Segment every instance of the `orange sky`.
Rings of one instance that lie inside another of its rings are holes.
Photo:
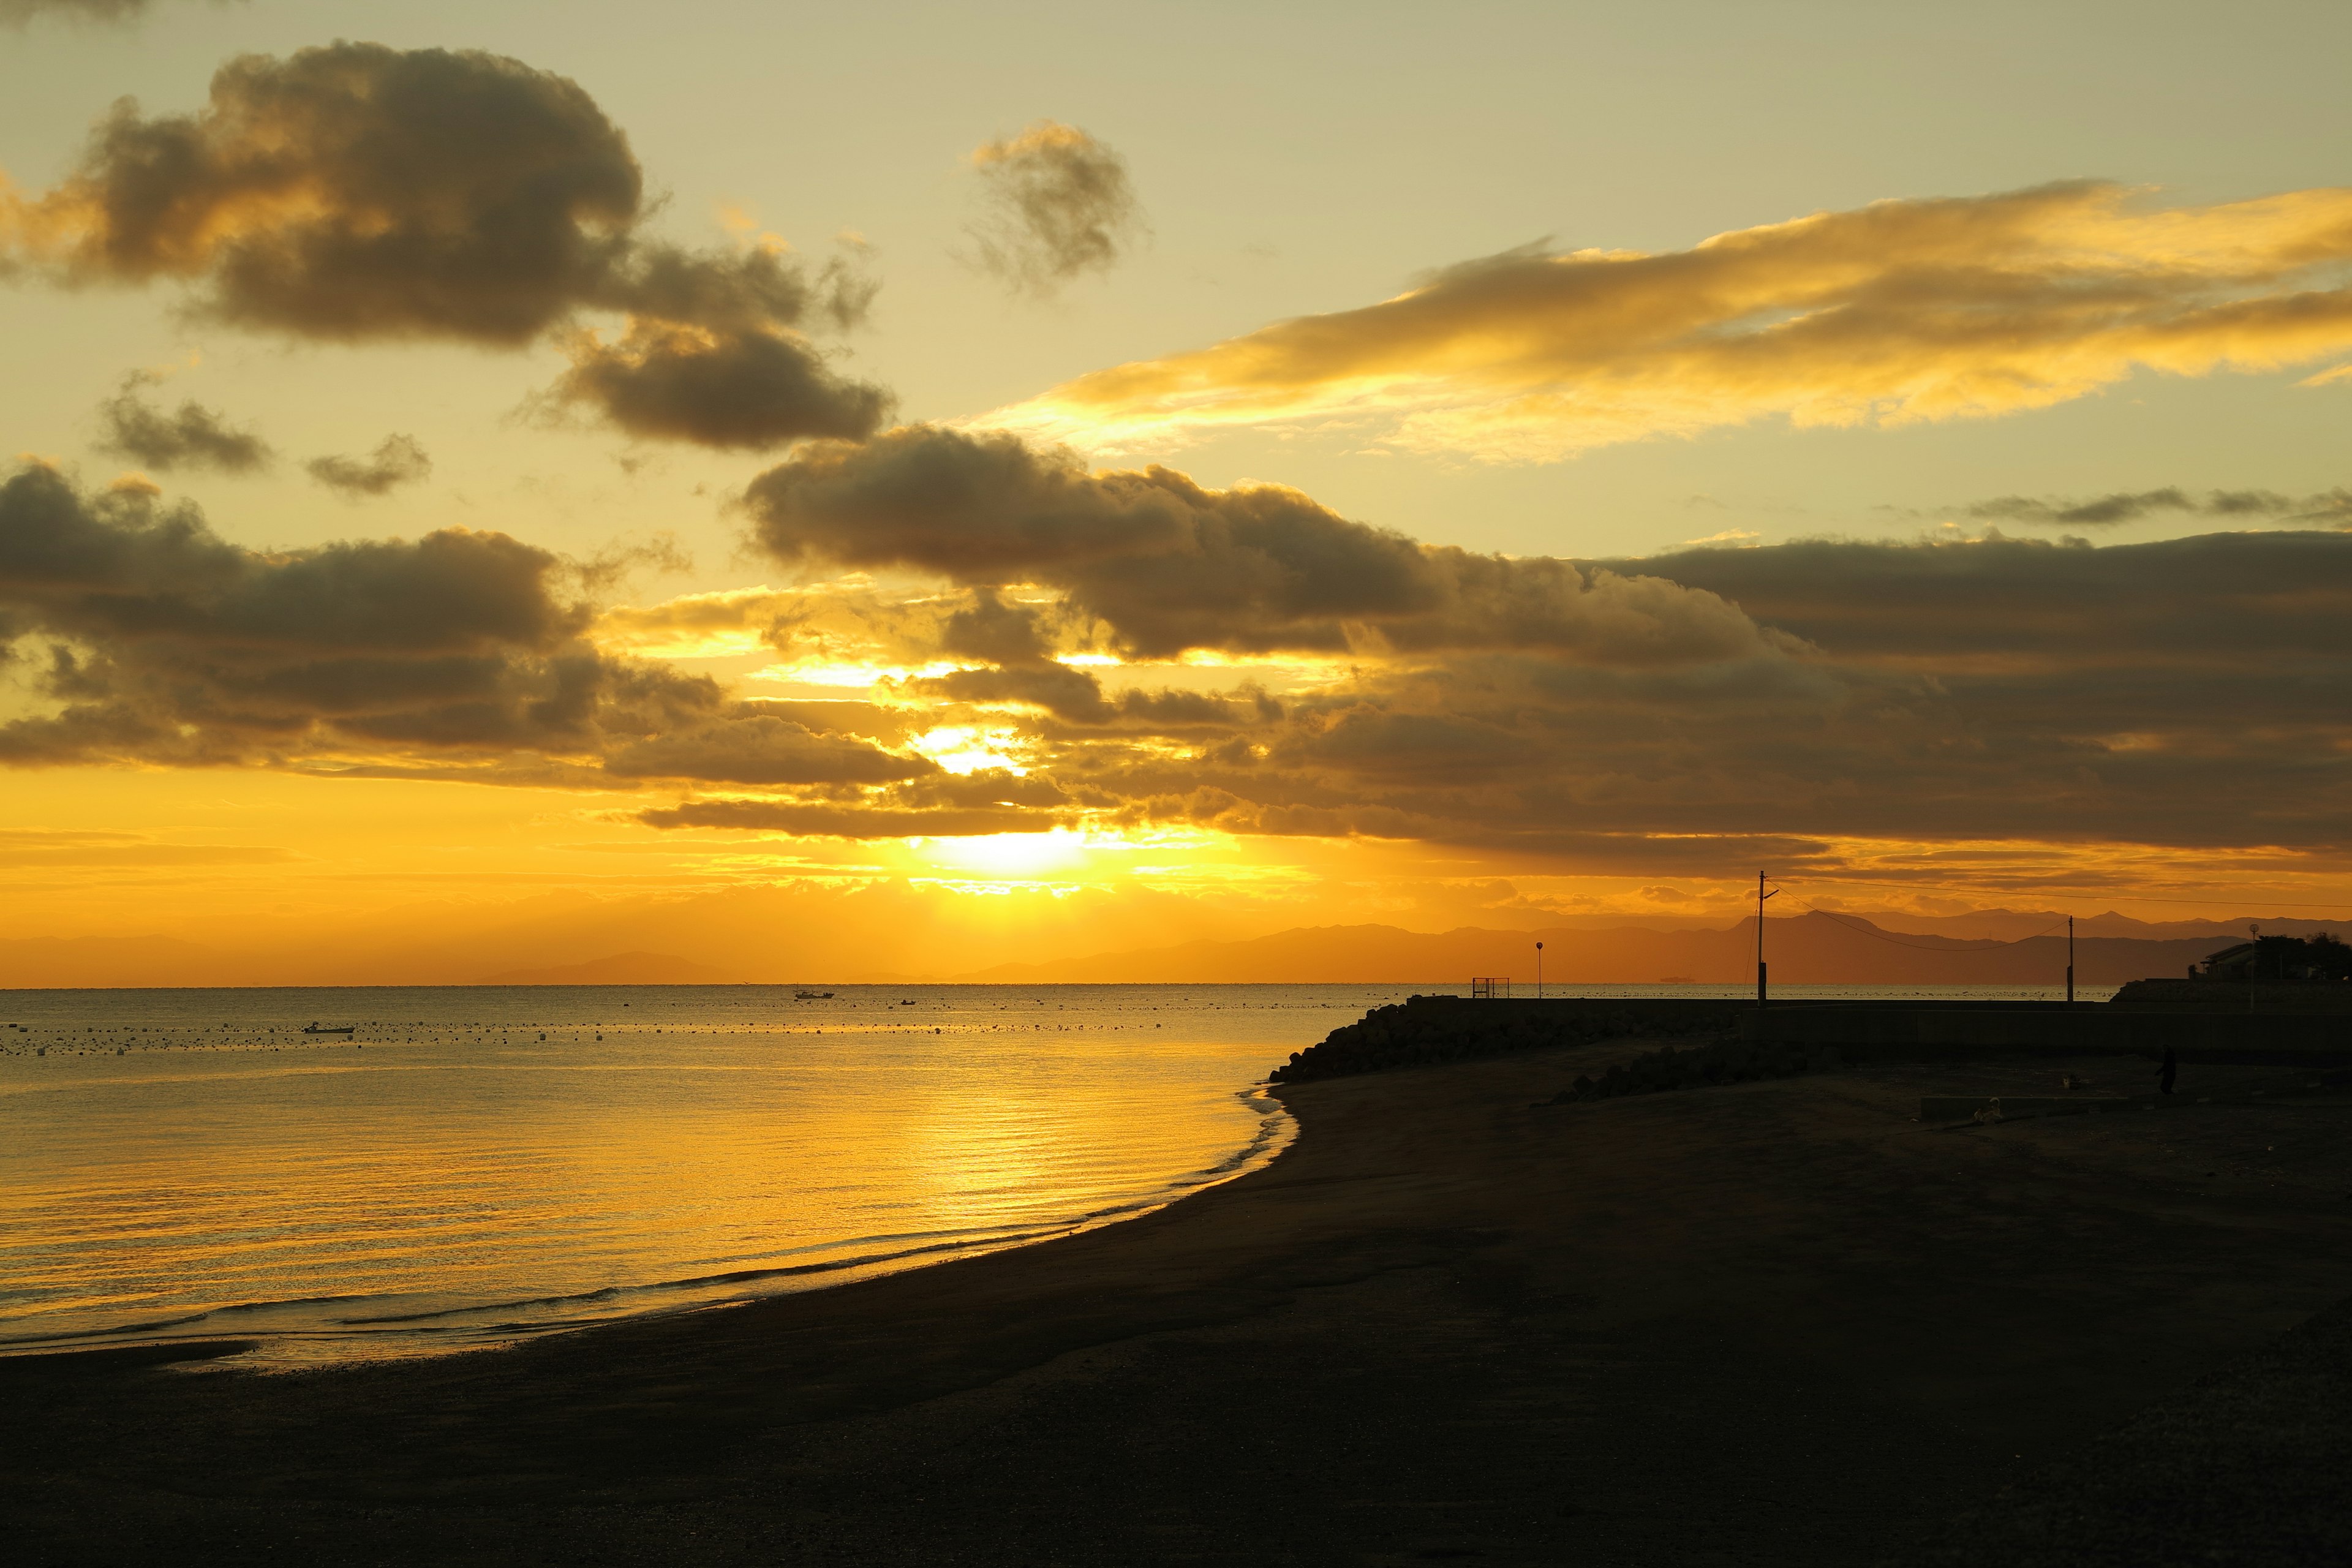
[[[883,343],[898,263],[861,232],[796,248],[748,198],[681,224],[646,157],[682,105],[625,127],[613,84],[499,48],[279,40],[289,17],[173,10],[136,68],[177,83],[167,101],[108,108],[131,33],[26,23],[0,81],[51,55],[80,96],[0,125],[0,272],[31,363],[0,404],[25,429],[0,488],[0,938],[172,936],[221,951],[233,975],[458,979],[474,954],[575,962],[654,938],[738,953],[784,946],[903,973],[1367,920],[1426,930],[1600,914],[1727,921],[1761,868],[1827,908],[2119,910],[2154,919],[2349,910],[2345,680],[2352,642],[2352,495],[2332,468],[2352,387],[2352,194],[2249,155],[2234,187],[2199,195],[1989,166],[1979,192],[1689,217],[1685,237],[1459,249],[1385,296],[1339,267],[1206,330],[1146,286],[1156,248],[1194,244],[1113,135],[1012,104],[937,160],[932,195],[952,276],[913,269],[918,299],[962,299],[1056,336],[1059,366],[957,403],[957,366],[989,349],[934,326],[919,353]],[[1622,451],[1681,494],[1683,541],[1591,521],[1587,482]],[[1818,499],[1906,450],[1968,483],[1864,509]],[[2186,399],[2218,443],[2191,468],[2164,456]],[[2060,427],[2103,439],[2057,489],[2042,451]],[[2216,468],[2231,420],[2268,430],[2242,467]],[[2323,437],[2279,458],[2276,408]],[[1735,472],[1768,504],[1695,493]],[[1527,486],[1549,484],[1556,525],[1530,522]],[[263,31],[215,49],[201,26]]]

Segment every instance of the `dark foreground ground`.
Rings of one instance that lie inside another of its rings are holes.
[[[0,1362],[0,1518],[14,1562],[196,1563],[2311,1563],[2352,1561],[2352,1319],[2315,1315],[2352,1293],[2352,1104],[2309,1096],[1938,1130],[1908,1120],[1922,1092],[2045,1091],[2064,1068],[1904,1067],[1539,1109],[1533,1104],[1623,1049],[1591,1047],[1288,1089],[1304,1134],[1272,1168],[1141,1220],[1040,1247],[713,1314],[616,1327],[499,1352],[372,1369],[264,1377],[112,1355]],[[2188,1075],[2187,1097],[2301,1087],[2252,1070]],[[2139,1063],[2080,1065],[2137,1089]]]

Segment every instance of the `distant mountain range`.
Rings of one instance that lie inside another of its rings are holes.
[[[957,977],[971,982],[1050,983],[1233,983],[1255,982],[1465,984],[1474,975],[1505,976],[1531,991],[1537,980],[1537,942],[1543,942],[1543,977],[1559,984],[1751,983],[1755,977],[1756,921],[1751,918],[1724,929],[1661,930],[1645,927],[1513,931],[1464,928],[1443,933],[1420,933],[1383,925],[1294,929],[1247,942],[1205,942],[1034,964],[1003,964]],[[2009,942],[1890,931],[1866,920],[1814,912],[1766,922],[1765,954],[1774,982],[1784,984],[2062,984],[2067,961],[2063,932]],[[2139,978],[2179,976],[2189,963],[2239,939],[2223,933],[2152,939],[2078,934],[2075,961],[2079,985],[2111,985]]]
[[[240,950],[162,935],[0,940],[0,988],[265,985],[912,983],[946,978],[997,982],[1339,982],[1465,986],[1473,975],[1503,975],[1526,987],[1536,978],[1534,942],[1545,942],[1545,978],[1561,983],[1753,982],[1754,924],[1567,916],[1533,930],[1469,926],[1435,933],[1383,925],[1297,928],[1240,941],[1206,933],[1212,916],[1175,900],[1139,906],[1072,896],[1022,930],[978,933],[942,921],[937,904],[885,887],[845,894],[782,888],[577,905],[555,900],[478,914],[391,911],[308,941]],[[1767,952],[1777,984],[2060,984],[2065,963],[2062,914],[2000,910],[1946,917],[1814,912],[1768,922]],[[2078,982],[2090,986],[2181,974],[2189,963],[2242,939],[2243,921],[2140,922],[2112,912],[2077,920]],[[2263,931],[2301,935],[2345,923],[2264,917]]]

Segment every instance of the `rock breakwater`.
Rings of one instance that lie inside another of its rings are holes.
[[[1615,1039],[1732,1034],[1747,1004],[1733,1001],[1640,998],[1488,999],[1419,995],[1374,1010],[1357,1022],[1339,1027],[1269,1074],[1272,1083],[1299,1083],[1409,1067],[1473,1059]]]

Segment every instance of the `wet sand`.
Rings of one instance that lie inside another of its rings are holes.
[[[1922,1093],[2047,1092],[2063,1069],[2137,1089],[2141,1063],[1902,1067],[1549,1108],[1534,1103],[1644,1041],[1312,1084],[1286,1090],[1302,1136],[1272,1167],[1139,1220],[1034,1247],[724,1311],[634,1323],[446,1361],[261,1377],[123,1354],[0,1362],[0,1505],[33,1562],[1325,1563],[1867,1563],[1932,1549],[1949,1521],[2096,1451],[2089,1445],[2352,1293],[2352,1103],[2307,1097],[1939,1130],[1909,1120]],[[2300,1088],[2274,1071],[2198,1069],[2181,1097]]]

